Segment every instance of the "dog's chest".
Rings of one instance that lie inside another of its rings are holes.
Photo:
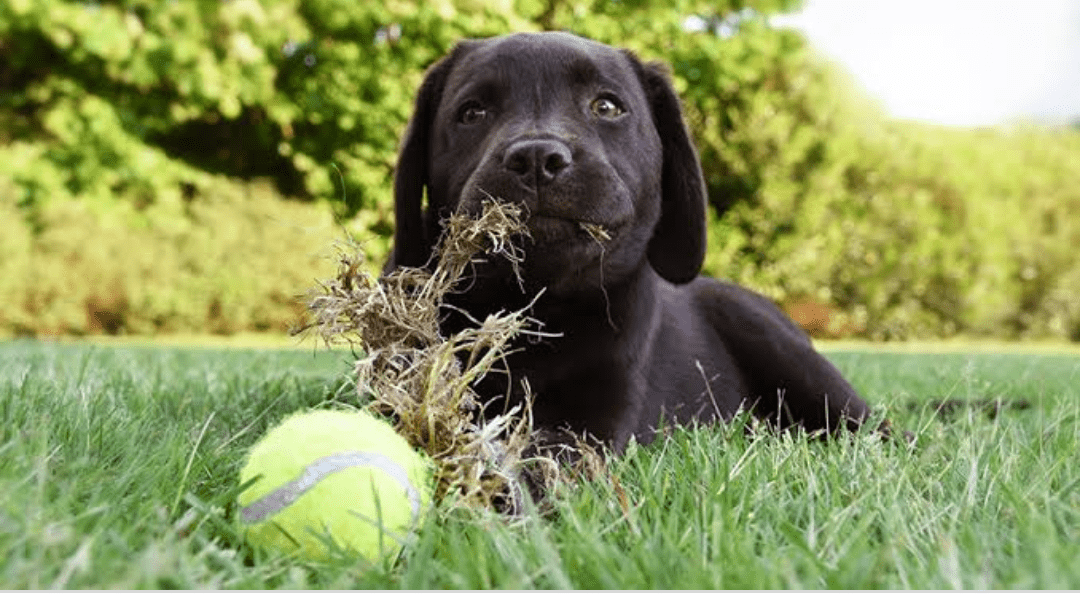
[[[487,413],[500,414],[507,407],[523,403],[527,395],[532,395],[532,412],[535,426],[567,428],[579,433],[585,431],[602,440],[609,442],[617,437],[619,426],[626,426],[625,415],[635,408],[630,401],[641,386],[634,386],[627,374],[627,364],[612,357],[614,351],[599,345],[585,345],[577,341],[554,338],[515,346],[521,347],[509,355],[476,386],[477,392],[489,406]]]

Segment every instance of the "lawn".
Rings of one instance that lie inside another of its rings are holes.
[[[252,552],[234,529],[236,478],[245,451],[271,425],[292,410],[352,402],[352,395],[342,379],[349,369],[348,353],[313,350],[68,345],[6,341],[0,351],[0,588],[1073,588],[1080,588],[1080,361],[1076,354],[969,352],[904,353],[846,347],[829,354],[869,400],[918,437],[914,447],[862,434],[822,443],[793,433],[746,432],[741,425],[683,430],[610,462],[611,475],[559,495],[553,516],[514,519],[438,508],[402,559],[372,567],[345,561],[320,566]],[[934,398],[995,399],[1031,405],[992,416],[971,407],[936,416],[925,403]]]

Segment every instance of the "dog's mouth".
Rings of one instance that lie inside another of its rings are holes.
[[[566,215],[533,212],[524,217],[525,231],[513,239],[522,258],[520,267],[503,258],[484,259],[483,264],[470,268],[475,280],[502,282],[515,276],[522,290],[530,294],[542,287],[551,294],[566,294],[598,286],[605,278],[602,270],[619,250],[617,244],[626,226],[599,223]]]
[[[615,235],[615,230],[607,225],[580,219],[556,215],[536,214],[529,217],[526,223],[535,240],[546,242],[553,241],[578,240],[586,238],[598,244],[602,244],[611,241]]]

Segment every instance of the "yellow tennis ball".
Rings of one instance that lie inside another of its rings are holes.
[[[364,412],[319,410],[293,414],[267,433],[252,449],[240,474],[241,484],[259,478],[239,495],[240,519],[249,543],[315,560],[330,559],[332,549],[350,550],[373,562],[399,553],[409,534],[418,527],[431,496],[431,468],[428,460],[412,448],[390,425]]]

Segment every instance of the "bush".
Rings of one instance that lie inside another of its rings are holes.
[[[866,130],[837,130],[820,165],[801,183],[793,184],[782,176],[767,177],[757,192],[761,199],[741,201],[711,227],[713,249],[707,266],[762,290],[778,301],[794,306],[808,302],[820,304],[834,320],[820,335],[853,334],[876,339],[932,338],[959,334],[1005,338],[1080,338],[1080,301],[1075,300],[1080,264],[1073,255],[1080,236],[1080,135],[1066,130],[955,130],[905,123],[886,123]]]
[[[330,209],[280,200],[267,184],[255,182],[243,187],[222,187],[209,199],[199,201],[161,200],[139,211],[129,204],[103,204],[88,200],[51,200],[39,210],[40,234],[19,223],[20,212],[5,200],[0,200],[0,224],[16,232],[2,234],[0,253],[0,329],[22,335],[148,334],[259,331],[284,332],[301,320],[303,292],[333,272],[332,243],[346,233],[333,223]]]
[[[565,29],[669,63],[703,162],[712,208],[707,273],[736,280],[768,294],[818,335],[892,339],[965,335],[1080,338],[1080,266],[1071,253],[1080,242],[1080,131],[952,130],[888,121],[856,91],[844,75],[816,58],[798,33],[770,27],[767,16],[796,8],[796,0],[649,1],[461,0],[376,2],[243,0],[200,2],[121,0],[102,2],[6,0],[0,3],[0,143],[1,294],[20,306],[0,314],[0,332],[144,332],[281,328],[292,313],[284,295],[302,292],[315,275],[286,273],[306,267],[315,236],[280,233],[269,239],[261,212],[327,223],[331,213],[365,240],[376,265],[387,252],[393,224],[391,185],[395,151],[424,69],[460,39],[520,30]]]

